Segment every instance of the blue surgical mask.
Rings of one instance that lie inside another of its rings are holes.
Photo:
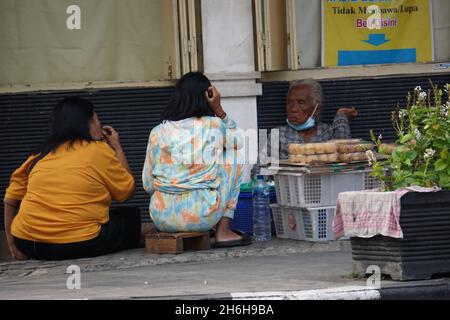
[[[316,122],[314,118],[310,117],[309,117],[307,121],[304,123],[299,125],[295,125],[291,123],[290,122],[288,119],[286,120],[289,126],[295,130],[298,131],[304,131],[314,127]]]
[[[316,124],[316,122],[314,118],[313,117],[318,107],[318,104],[316,104],[316,106],[312,114],[307,120],[305,123],[297,125],[290,123],[290,121],[288,119],[286,120],[289,126],[295,130],[298,131],[304,131],[313,128]]]

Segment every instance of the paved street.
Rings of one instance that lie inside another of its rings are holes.
[[[0,299],[211,299],[337,299],[380,299],[380,292],[366,287],[366,279],[357,279],[352,276],[352,262],[349,241],[338,241],[326,243],[316,243],[287,240],[274,240],[267,243],[260,243],[245,247],[185,253],[181,255],[148,255],[143,248],[97,258],[58,262],[42,262],[36,261],[0,263]],[[416,287],[445,289],[446,284],[445,280],[405,283],[383,280],[382,287]],[[80,289],[68,290],[67,281],[72,275],[65,272],[71,264],[80,267]]]

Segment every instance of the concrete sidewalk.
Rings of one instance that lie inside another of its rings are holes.
[[[185,253],[181,255],[149,255],[142,249],[129,251],[97,258],[58,262],[40,262],[36,261],[0,263],[0,299],[379,299],[383,298],[383,292],[395,293],[391,298],[401,297],[410,298],[444,298],[449,291],[450,286],[447,280],[420,281],[403,283],[390,281],[382,281],[382,290],[377,290],[366,286],[366,279],[357,279],[352,276],[352,262],[349,241],[339,241],[320,243],[276,239],[270,242],[254,244],[250,246]],[[68,290],[66,284],[69,276],[66,272],[70,265],[80,266],[81,273],[80,278],[81,290]]]

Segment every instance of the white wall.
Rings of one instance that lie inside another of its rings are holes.
[[[310,68],[319,67],[321,64],[321,1],[301,0],[295,0],[296,19],[297,45],[297,51],[301,68]]]
[[[435,57],[435,61],[450,61],[450,22],[449,18],[450,12],[450,0],[432,0],[433,11],[433,25],[434,39]]]
[[[202,16],[204,67],[205,73],[222,93],[222,104],[225,110],[237,123],[238,127],[245,131],[250,129],[257,130],[257,115],[256,96],[262,94],[261,85],[256,83],[256,79],[260,77],[259,73],[255,72],[252,4],[252,0],[202,0]],[[244,183],[250,179],[250,165],[244,172]],[[250,152],[257,153],[257,144],[252,144]]]
[[[252,0],[203,0],[202,3],[204,57],[205,73],[234,72],[240,73],[255,71],[254,66],[252,12]]]

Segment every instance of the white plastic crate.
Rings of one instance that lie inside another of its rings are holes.
[[[276,234],[278,238],[291,239],[301,240],[305,240],[303,229],[301,216],[299,216],[297,210],[294,208],[283,208],[275,204],[271,205],[275,228]]]
[[[286,172],[280,173],[274,176],[278,204],[285,206],[314,207],[318,207],[335,206],[337,199],[339,193],[349,191],[356,191],[377,188],[379,185],[378,181],[369,175],[370,171],[352,171],[354,172],[336,173],[308,174],[303,174]]]
[[[329,241],[336,240],[332,228],[332,224],[335,210],[335,206],[329,207],[306,208],[294,207],[288,207],[276,205],[271,205],[277,237],[281,238],[312,241]]]

